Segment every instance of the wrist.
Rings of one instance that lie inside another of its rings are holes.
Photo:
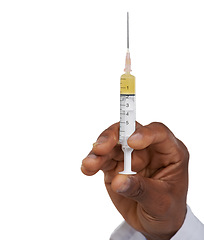
[[[183,225],[186,217],[187,211],[187,206],[186,204],[181,207],[180,206],[180,211],[177,212],[177,214],[173,214],[171,218],[168,218],[172,220],[170,220],[165,223],[162,224],[162,222],[158,225],[150,230],[142,233],[145,236],[146,240],[171,240],[181,228]]]

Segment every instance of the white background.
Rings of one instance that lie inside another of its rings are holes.
[[[203,88],[204,78],[204,4],[202,0],[180,0],[112,1],[108,0],[100,1],[86,0],[73,1],[51,0],[20,1],[2,0],[0,4],[0,240],[22,239],[79,239],[100,240],[108,239],[112,231],[123,220],[112,204],[104,187],[102,172],[92,177],[83,176],[80,171],[81,161],[87,155],[100,132],[119,119],[119,80],[124,68],[126,47],[126,11],[130,11],[130,47],[133,73],[137,80],[137,120],[144,125],[154,121],[160,121],[166,124],[187,146],[190,152],[190,185],[188,197],[188,203],[198,218],[204,222],[203,168],[204,122],[203,106],[204,100]]]

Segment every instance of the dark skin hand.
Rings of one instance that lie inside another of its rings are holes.
[[[102,133],[97,140],[88,156],[83,160],[81,169],[83,173],[90,176],[95,174],[100,170],[104,171],[105,184],[110,197],[116,207],[128,224],[141,233],[149,240],[170,240],[180,228],[184,221],[186,213],[186,199],[188,187],[188,164],[189,156],[188,151],[184,144],[174,136],[172,132],[164,125],[160,123],[152,123],[146,126],[143,126],[137,123],[136,131],[128,140],[128,145],[134,149],[132,156],[132,170],[138,173],[135,175],[120,175],[119,172],[123,170],[123,154],[120,143],[118,145],[119,135],[119,122],[111,126]]]

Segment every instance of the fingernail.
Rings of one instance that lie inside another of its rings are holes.
[[[143,135],[139,133],[136,133],[131,136],[130,137],[128,140],[130,141],[134,141],[141,140],[143,137]]]
[[[86,169],[85,168],[82,164],[80,168],[82,172]]]
[[[98,146],[96,145],[102,144],[107,141],[107,137],[106,136],[102,136],[100,137],[99,137],[97,141],[93,144],[93,147]]]
[[[98,157],[96,155],[92,153],[93,154],[89,154],[87,157],[87,158],[96,159]]]
[[[127,191],[128,190],[130,186],[131,180],[127,177],[125,182],[123,182],[123,183],[117,191],[119,193],[123,193]]]

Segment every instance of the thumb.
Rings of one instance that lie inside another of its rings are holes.
[[[112,181],[112,182],[111,186],[113,191],[125,197],[133,200],[139,203],[140,203],[147,213],[152,214],[161,214],[166,213],[166,212],[170,207],[170,195],[168,189],[167,183],[163,181],[144,177],[138,174],[137,174],[133,176],[123,175],[117,175]]]

